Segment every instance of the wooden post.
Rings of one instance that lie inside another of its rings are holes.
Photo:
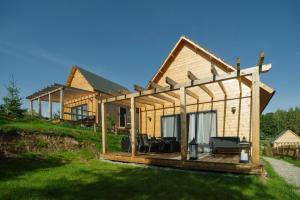
[[[30,112],[32,118],[33,116],[33,100],[31,99],[29,100],[30,104]]]
[[[252,73],[252,76],[252,123],[252,153],[253,151],[252,158],[252,162],[255,164],[259,164],[260,160],[259,152],[260,146],[260,82],[259,71]]]
[[[131,97],[131,111],[130,109],[131,113],[131,145],[132,153],[132,157],[136,156],[137,152],[136,145],[136,116],[135,101],[134,97]]]
[[[102,123],[102,152],[103,154],[107,154],[108,150],[107,145],[107,134],[106,119],[106,109],[105,104],[103,101],[101,104],[101,111],[102,117],[101,115]]]
[[[187,152],[188,148],[187,147],[187,135],[186,112],[186,91],[185,87],[181,87],[180,90],[180,114],[181,132],[181,160],[187,160]]]
[[[48,99],[49,106],[48,104],[49,108],[48,106],[49,110],[49,120],[52,120],[52,97],[50,92],[49,94],[49,101]]]
[[[42,110],[41,103],[41,99],[39,96],[38,101],[38,113],[39,117],[42,117]]]
[[[95,94],[94,98],[93,99],[94,106],[95,112],[95,119],[94,128],[94,132],[97,132],[99,124],[99,105],[98,98],[98,94]]]
[[[64,91],[62,87],[60,90],[60,119],[63,120],[64,118]]]

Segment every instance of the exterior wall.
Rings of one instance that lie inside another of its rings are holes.
[[[288,145],[299,145],[300,147],[300,137],[298,136],[293,132],[291,130],[287,130],[287,131],[273,142],[273,146],[276,147]]]
[[[76,70],[75,74],[74,75],[70,86],[73,87],[82,89],[90,91],[94,91],[93,87],[92,87],[81,73],[79,70]]]
[[[242,83],[241,85],[243,98],[240,98],[239,83],[237,80],[229,80],[223,82],[228,96],[226,101],[224,101],[224,95],[218,84],[214,83],[206,85],[214,95],[213,103],[210,96],[204,92],[201,88],[197,87],[188,89],[200,96],[200,102],[198,105],[196,100],[189,96],[186,96],[188,105],[191,104],[187,108],[187,113],[192,112],[197,112],[213,110],[217,110],[217,132],[218,136],[238,136],[242,139],[244,135],[247,140],[251,139],[250,129],[251,93],[251,89]],[[165,78],[167,76],[179,83],[189,81],[187,75],[187,71],[191,71],[196,76],[200,79],[202,78],[211,76],[211,62],[192,48],[188,46],[184,46],[178,54],[177,54],[167,70],[158,82],[159,85],[166,85]],[[157,105],[154,111],[152,106],[147,106],[147,109],[142,109],[141,122],[141,129],[143,133],[146,133],[152,136],[161,136],[161,123],[160,125],[161,115],[179,114],[179,104],[175,104],[175,108],[167,108],[163,109],[162,106]],[[219,74],[225,73],[215,64],[216,67]],[[236,113],[232,113],[232,107],[236,107]],[[179,90],[175,92],[179,95]]]
[[[64,103],[64,113],[68,113],[68,114],[64,114],[64,119],[67,120],[71,120],[71,115],[69,113],[71,113],[71,108],[74,107],[82,105],[87,104],[87,106],[89,113],[87,114],[91,115],[95,115],[96,110],[95,107],[93,100],[93,98],[84,99],[84,100],[74,98],[73,100]],[[91,112],[93,113],[90,113]]]

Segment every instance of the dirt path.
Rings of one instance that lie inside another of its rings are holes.
[[[264,157],[264,159],[270,163],[275,171],[289,183],[297,186],[298,187],[298,191],[300,191],[300,168],[292,164],[285,161],[272,158],[268,157]]]

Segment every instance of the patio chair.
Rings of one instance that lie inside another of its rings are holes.
[[[149,140],[148,135],[146,134],[142,134],[142,139],[144,148],[144,152],[150,152],[157,151],[158,142],[154,139]]]
[[[121,142],[121,148],[123,152],[130,152],[131,150],[131,143],[130,136],[126,135],[127,136],[122,137]]]

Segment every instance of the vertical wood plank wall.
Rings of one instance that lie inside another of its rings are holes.
[[[213,110],[217,110],[217,130],[218,136],[237,136],[237,134],[242,138],[244,135],[249,141],[251,108],[251,88],[242,83],[241,86],[241,90],[244,97],[240,98],[239,80],[229,80],[223,82],[224,85],[227,92],[227,99],[225,107],[224,94],[218,84],[216,83],[205,85],[211,90],[214,95],[214,102],[211,102],[211,97],[198,87],[188,89],[199,95],[200,99],[200,103],[197,106],[197,101],[191,97],[187,95],[187,104],[194,104],[187,107],[187,113]],[[211,76],[211,62],[192,48],[188,46],[184,46],[178,54],[162,77],[157,83],[161,85],[166,85],[165,78],[167,76],[178,82],[184,82],[189,81],[187,75],[187,71],[190,71],[200,79],[206,77]],[[179,105],[176,104],[177,107],[163,109],[162,106],[157,105],[154,112],[153,107],[149,106],[145,109],[141,109],[141,116],[142,132],[154,136],[161,136],[161,123],[160,125],[161,116],[165,115],[180,114]],[[219,74],[224,73],[215,62],[214,64]],[[232,114],[232,107],[236,107],[236,112]],[[179,94],[179,91],[174,91],[178,94]],[[226,118],[225,123],[224,122],[224,117]],[[240,114],[240,122],[239,119],[239,112]]]

